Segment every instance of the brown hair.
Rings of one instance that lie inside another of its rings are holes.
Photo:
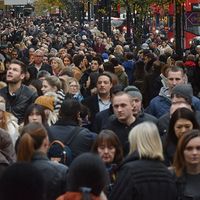
[[[97,137],[93,144],[92,148],[92,152],[97,153],[97,150],[100,145],[104,143],[105,143],[109,146],[114,146],[116,150],[115,156],[113,162],[116,164],[120,164],[123,158],[123,153],[122,146],[116,134],[111,130],[109,130],[105,129],[100,132]]]
[[[48,136],[45,128],[42,124],[38,123],[30,123],[24,127],[22,131],[22,135],[20,139],[19,138],[19,142],[17,150],[17,160],[20,161],[31,161],[34,152],[40,148],[45,138]]]
[[[4,110],[2,119],[0,123],[0,128],[1,128],[5,130],[9,130],[8,129],[7,123],[11,115],[11,114],[5,111]]]
[[[189,141],[193,139],[193,138],[200,137],[200,130],[196,129],[193,129],[185,134],[179,139],[175,154],[173,165],[175,169],[176,175],[177,176],[179,177],[180,176],[183,174],[184,170],[186,170],[186,164],[184,156],[184,151],[186,146],[189,142]]]

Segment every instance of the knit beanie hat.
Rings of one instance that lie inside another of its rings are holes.
[[[192,104],[193,90],[191,85],[189,84],[180,84],[176,85],[172,90],[171,95],[172,98],[175,95],[177,95],[183,98],[190,104]]]
[[[2,111],[6,111],[6,108],[5,103],[1,102],[0,103],[0,110]]]
[[[48,109],[52,111],[54,110],[54,97],[50,96],[39,96],[35,101],[36,104],[43,106]]]
[[[135,86],[128,86],[124,89],[125,90],[123,91],[127,93],[133,97],[138,97],[142,102],[142,95],[139,89]]]

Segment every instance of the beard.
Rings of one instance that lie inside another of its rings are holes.
[[[15,78],[10,80],[6,78],[6,82],[12,84],[16,84],[22,81],[20,80],[22,79]]]

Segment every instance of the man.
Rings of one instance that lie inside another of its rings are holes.
[[[72,157],[73,159],[82,153],[90,151],[91,147],[96,136],[96,134],[83,127],[79,127],[80,120],[81,104],[77,101],[73,99],[68,99],[63,102],[60,109],[59,114],[59,119],[55,124],[50,127],[49,136],[50,143],[51,141],[57,140],[61,141],[63,144],[67,145],[68,140],[76,133],[75,138],[72,139],[70,144],[69,145],[70,148],[72,152]]]
[[[99,75],[97,81],[97,94],[89,97],[83,100],[82,103],[89,108],[90,114],[91,114],[90,119],[91,123],[93,124],[95,117],[96,113],[105,110],[109,108],[111,103],[110,96],[110,91],[112,87],[112,80],[111,76],[105,73],[103,73]]]
[[[85,87],[86,89],[86,83],[88,79],[88,78],[92,72],[97,72],[101,73],[103,72],[102,69],[99,68],[102,63],[101,59],[98,57],[94,57],[91,62],[91,64],[89,68],[85,71],[84,72],[80,80],[80,84],[83,88],[81,90],[82,95],[86,96],[87,95],[84,89]]]
[[[83,74],[84,69],[85,71],[83,64],[84,55],[78,54],[77,54],[73,56],[73,60],[74,66],[72,66],[72,71],[74,75],[75,79],[76,78],[79,82]]]
[[[119,92],[113,96],[112,101],[112,105],[115,116],[111,116],[108,120],[108,121],[104,128],[107,129],[109,129],[115,132],[122,144],[124,152],[124,155],[127,155],[129,151],[128,136],[129,133],[132,128],[137,124],[141,122],[143,122],[138,118],[136,118],[133,114],[133,110],[132,97],[128,94],[124,92]]]
[[[110,103],[110,107],[107,109],[97,113],[95,116],[94,122],[93,125],[93,130],[97,133],[99,133],[103,128],[107,122],[110,116],[113,115],[113,109],[111,104]],[[123,86],[119,84],[120,85],[115,85],[111,88],[110,92],[111,98],[116,94],[121,91],[123,91]]]
[[[162,87],[158,96],[154,97],[150,102],[149,106],[144,111],[158,118],[160,117],[167,112],[168,112],[171,104],[171,92],[174,86],[175,86],[178,84],[182,84],[186,82],[186,76],[182,68],[178,67],[171,67],[173,68],[169,68],[167,74],[167,87]]]
[[[48,72],[52,75],[53,73],[52,74],[52,69],[50,65],[43,63],[43,59],[44,55],[43,51],[42,51],[38,49],[34,52],[33,56],[34,54],[34,63],[32,64],[28,67],[28,71],[30,75],[30,79],[33,80],[31,79],[36,79],[37,77],[38,72],[42,70],[44,70]]]
[[[158,122],[157,126],[158,125],[159,132],[161,136],[166,136],[166,135],[168,132],[168,128],[171,115],[179,108],[185,107],[195,112],[196,118],[200,125],[200,111],[192,108],[195,107],[200,103],[198,103],[199,101],[200,100],[193,96],[193,93],[192,88],[190,84],[181,84],[176,86],[172,89],[171,96],[171,101],[172,103],[169,112],[168,112],[159,118]],[[195,103],[192,105],[193,101]],[[196,104],[197,104],[196,106],[193,105]]]
[[[33,103],[37,96],[37,93],[33,91],[26,86],[22,84],[22,82],[25,77],[26,71],[26,67],[23,62],[22,62],[18,60],[13,60],[9,66],[7,72],[6,76],[6,80],[8,85],[0,90],[0,95],[4,97],[6,101],[6,109],[7,111],[12,113],[14,116],[18,118],[19,123],[23,122],[24,115],[27,108],[31,103]]]
[[[142,106],[142,98],[143,98],[141,93],[139,89],[137,87],[133,86],[129,86],[125,88],[124,91],[125,92],[131,96],[132,98],[133,111],[133,115],[138,118],[142,121],[150,121],[155,123],[156,124],[158,120],[153,116],[149,114],[144,112],[144,110]]]

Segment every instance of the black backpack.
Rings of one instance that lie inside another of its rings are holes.
[[[72,141],[73,141],[80,131],[80,127],[76,127],[72,132],[70,137],[67,140],[66,144],[65,144],[59,140],[55,140],[51,143],[50,143],[48,152],[48,156],[50,160],[58,161],[60,163],[64,164],[68,166],[70,165],[73,159],[72,152],[72,151],[69,145],[70,145]]]

